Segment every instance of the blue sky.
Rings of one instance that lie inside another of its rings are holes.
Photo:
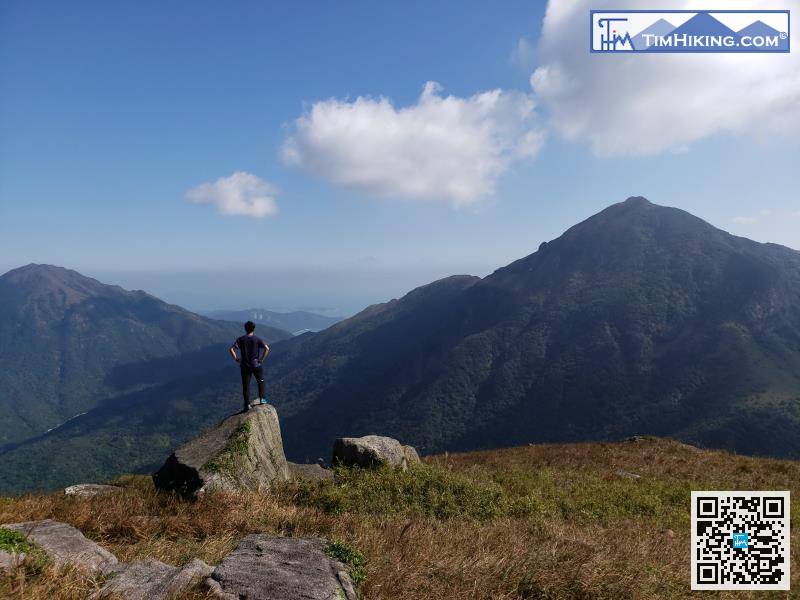
[[[585,32],[564,35],[586,13],[552,9],[543,30],[544,2],[505,2],[502,10],[487,2],[318,3],[106,2],[6,2],[0,5],[0,271],[31,262],[55,263],[129,287],[140,287],[196,309],[252,306],[324,308],[346,313],[402,293],[414,286],[457,271],[483,274],[527,254],[574,223],[632,194],[685,209],[733,233],[800,248],[800,196],[797,192],[799,151],[791,135],[772,134],[771,128],[797,131],[797,54],[757,57],[761,62],[693,62],[696,57],[658,57],[662,62],[612,63],[613,56],[587,56]],[[260,216],[219,214],[228,201],[210,187],[212,203],[191,202],[186,193],[239,172],[255,176],[278,212]],[[656,69],[670,90],[684,88],[685,107],[675,114],[675,97],[625,94],[630,107],[606,90],[626,78],[629,86]],[[453,139],[427,138],[417,130],[437,123],[442,114],[451,115]],[[487,117],[478,94],[501,89]],[[644,104],[653,108],[619,127],[620,119]],[[575,129],[586,115],[608,127]],[[426,101],[420,95],[429,80],[440,85]],[[584,91],[571,93],[562,81],[576,82]],[[290,142],[298,150],[294,160],[286,156]],[[353,127],[366,122],[367,138]]]

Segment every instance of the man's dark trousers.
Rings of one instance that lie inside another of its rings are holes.
[[[254,375],[258,386],[259,399],[265,398],[265,385],[262,366],[252,367],[242,364],[240,367],[242,382],[242,386],[244,406],[244,410],[248,409],[250,402],[250,383],[251,375]]]

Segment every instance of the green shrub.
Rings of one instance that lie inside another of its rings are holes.
[[[0,528],[0,549],[9,553],[16,554],[25,554],[25,569],[28,574],[32,575],[39,574],[48,562],[47,554],[37,546],[29,541],[25,535],[16,531]]]
[[[363,554],[359,551],[340,541],[332,540],[327,546],[325,550],[327,555],[347,565],[351,578],[355,584],[360,584],[366,580],[365,560]]]
[[[25,535],[16,531],[0,528],[0,549],[10,553],[18,554],[23,553],[30,553],[34,547],[27,539]]]
[[[279,489],[278,493],[287,495],[297,504],[314,507],[329,513],[358,513],[434,517],[442,519],[461,517],[483,520],[502,515],[504,511],[505,500],[502,487],[490,481],[480,482],[464,475],[425,465],[418,465],[406,471],[389,467],[372,470],[340,467],[336,468],[335,482],[325,481],[310,482],[306,481],[292,482]]]
[[[689,485],[645,479],[637,480],[616,479],[585,471],[556,473],[550,469],[482,471],[456,472],[438,466],[422,464],[405,471],[388,467],[373,470],[336,467],[334,481],[295,481],[276,488],[275,492],[292,503],[316,508],[331,514],[372,514],[389,516],[430,517],[441,519],[463,518],[483,521],[498,517],[529,518],[537,521],[557,519],[569,522],[607,524],[618,519],[642,518],[659,520],[671,526],[682,520],[689,501]]]

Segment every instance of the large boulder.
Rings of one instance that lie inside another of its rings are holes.
[[[248,489],[255,490],[267,489],[274,481],[289,480],[289,471],[284,453],[277,413],[271,405],[261,405],[243,413],[237,413],[225,419],[215,427],[177,449],[153,477],[155,485],[160,489],[177,491],[183,495],[189,496],[212,488],[232,490]]]
[[[23,534],[32,542],[41,548],[53,561],[56,566],[70,565],[93,574],[109,574],[115,569],[118,562],[115,556],[92,541],[87,539],[81,532],[68,524],[48,519],[44,520],[2,525],[0,527],[16,531]]]
[[[354,438],[337,438],[334,443],[332,463],[347,466],[357,466],[363,468],[375,468],[383,465],[398,466],[405,469],[410,465],[419,463],[420,459],[415,449],[411,446],[404,446],[397,439],[376,435],[369,435],[364,437]]]
[[[200,560],[195,559],[183,567],[174,567],[153,559],[122,563],[96,596],[100,598],[117,597],[129,600],[166,600],[176,597],[207,578],[213,572],[213,568]]]
[[[226,600],[238,600],[242,598],[249,600],[355,600],[357,597],[346,566],[325,553],[327,541],[315,538],[285,538],[254,534],[244,538],[233,552],[226,556],[207,581],[210,591],[219,598]]]

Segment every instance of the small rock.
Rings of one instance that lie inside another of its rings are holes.
[[[2,525],[1,527],[19,532],[27,536],[29,540],[41,548],[53,561],[57,566],[66,565],[71,565],[83,570],[95,573],[107,574],[113,571],[118,562],[115,556],[92,541],[87,539],[80,531],[67,524],[48,519],[46,520]]]
[[[99,484],[86,483],[82,484],[78,484],[65,488],[64,495],[86,497],[106,494],[120,491],[123,489],[117,486]]]
[[[638,474],[626,471],[620,469],[616,469],[614,473],[619,476],[622,477],[632,479],[641,479],[642,476]]]
[[[183,567],[174,567],[153,559],[146,560],[120,564],[111,578],[98,593],[96,597],[105,598],[112,596],[122,597],[128,600],[165,600],[175,597],[208,577],[214,569],[199,559],[195,559]]]
[[[408,445],[404,445],[403,448],[406,460],[408,465],[421,464],[421,460],[416,450],[413,446]]]
[[[627,442],[632,443],[641,442],[646,440],[645,436],[636,435],[628,437],[624,440]]]
[[[675,537],[675,533],[674,531],[670,529],[666,529],[664,532],[666,536],[670,538],[674,538]]]
[[[364,468],[375,468],[382,465],[399,466],[406,470],[409,464],[419,463],[420,460],[414,448],[410,446],[403,446],[398,440],[383,436],[369,435],[364,437],[354,438],[339,438],[335,440],[332,463],[347,466],[356,466]]]
[[[323,467],[318,464],[301,464],[288,462],[289,471],[291,477],[296,479],[317,480],[334,480],[334,475],[332,471]]]
[[[176,491],[185,496],[191,496],[212,488],[217,488],[235,491],[242,489],[259,490],[267,489],[273,481],[288,480],[289,471],[284,452],[277,413],[270,404],[255,407],[245,413],[237,413],[227,418],[215,427],[177,449],[153,477],[156,488]]]
[[[681,442],[676,442],[678,446],[679,447],[690,452],[694,453],[698,453],[702,451],[699,447],[687,443]]]
[[[226,556],[206,582],[214,595],[221,599],[238,600],[243,597],[249,600],[356,600],[357,596],[345,565],[325,554],[326,540],[314,538],[284,538],[255,534],[244,538],[233,552]]]
[[[0,572],[9,572],[23,564],[26,556],[24,553],[11,553],[1,550],[0,551]]]

